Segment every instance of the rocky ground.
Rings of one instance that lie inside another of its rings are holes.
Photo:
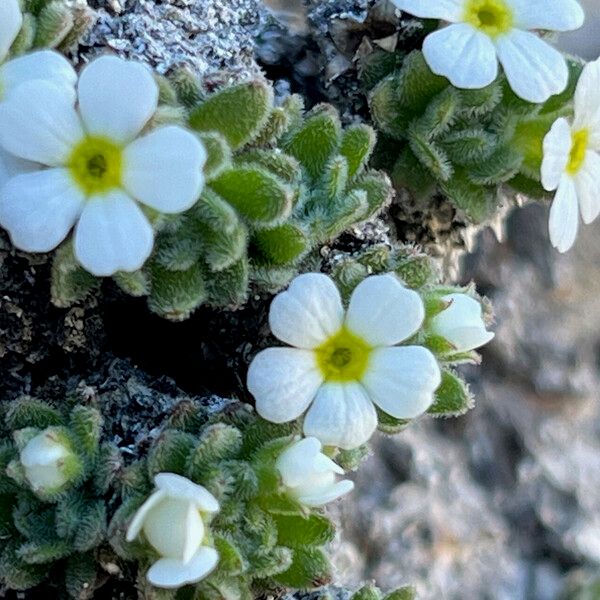
[[[563,257],[552,251],[546,234],[547,209],[533,204],[514,212],[506,223],[506,238],[500,243],[490,228],[481,233],[473,252],[462,259],[457,279],[475,282],[493,301],[497,315],[497,338],[484,353],[483,367],[468,371],[479,403],[465,418],[449,421],[421,420],[396,439],[379,438],[368,464],[356,475],[357,493],[334,509],[342,525],[334,556],[340,585],[352,587],[372,578],[383,588],[415,583],[421,600],[559,600],[567,584],[594,574],[600,563],[600,268],[599,225],[583,228],[575,249]],[[124,298],[114,289],[106,288],[101,304],[94,298],[68,311],[49,306],[49,261],[13,252],[4,237],[0,242],[0,392],[7,400],[21,394],[99,393],[106,399],[112,436],[133,454],[146,445],[162,416],[179,396],[243,396],[244,368],[258,338],[264,337],[268,299],[254,299],[244,311],[229,314],[201,309],[188,323],[170,324],[148,315],[143,302]],[[96,0],[100,18],[80,48],[80,61],[104,49],[146,60],[165,73],[182,64],[209,78],[243,78],[256,71],[251,40],[260,35],[259,59],[282,91],[305,87],[308,96],[339,98],[339,86],[323,86],[318,53],[332,42],[328,29],[307,40],[309,26],[291,0],[267,0],[281,21],[293,29],[295,37],[287,41],[255,0]],[[309,10],[321,16],[346,5],[360,12],[360,0],[311,0]],[[282,49],[296,48],[295,65],[276,65]],[[136,430],[133,420],[146,422]]]

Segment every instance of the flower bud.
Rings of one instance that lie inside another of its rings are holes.
[[[137,511],[128,529],[126,539],[131,542],[142,532],[147,542],[157,551],[161,558],[152,565],[146,575],[149,582],[154,586],[167,589],[175,589],[181,586],[197,582],[207,576],[217,565],[219,558],[217,551],[212,547],[204,545],[206,528],[209,515],[219,510],[219,503],[208,490],[184,477],[171,473],[160,473],[154,478],[156,489]]]
[[[353,489],[354,483],[349,480],[336,481],[336,475],[344,475],[344,470],[322,452],[322,446],[320,441],[313,437],[308,437],[295,442],[284,451],[277,460],[276,467],[280,474],[287,493],[303,505],[311,507],[320,506],[335,500],[348,493]]]
[[[20,462],[23,468],[25,477],[34,492],[45,495],[57,493],[66,488],[70,482],[80,474],[83,467],[80,459],[73,451],[71,443],[67,436],[55,428],[48,428],[31,439],[20,452]]]
[[[483,320],[481,303],[475,299],[465,294],[456,293],[445,296],[441,299],[449,303],[448,307],[433,318],[431,322],[431,329],[433,333],[446,339],[454,348],[455,352],[465,352],[473,350],[486,344],[493,339],[494,333],[487,331]]]

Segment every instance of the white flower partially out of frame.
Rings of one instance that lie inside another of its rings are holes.
[[[167,589],[175,589],[185,585],[197,582],[206,577],[218,565],[219,555],[215,549],[204,544],[205,538],[205,523],[208,515],[215,513],[219,510],[219,504],[212,494],[202,486],[196,484],[184,477],[171,473],[160,473],[153,478],[157,488],[138,510],[129,526],[126,537],[127,541],[132,542],[142,531],[148,543],[160,554],[161,558],[151,566],[146,575],[149,582],[154,586]]]
[[[9,180],[0,192],[0,224],[8,230],[15,246],[28,252],[48,252],[60,244],[75,224],[74,247],[76,257],[85,269],[97,276],[109,276],[118,271],[135,271],[142,266],[151,253],[154,239],[153,228],[137,201],[161,213],[177,213],[187,210],[197,201],[204,183],[202,168],[206,159],[205,149],[197,137],[179,126],[166,126],[137,137],[157,109],[158,87],[149,69],[140,64],[106,55],[95,60],[83,70],[78,83],[78,110],[64,88],[46,81],[32,81],[21,84],[0,107],[0,145],[13,156],[47,166],[36,172],[17,175]]]
[[[319,440],[313,437],[308,437],[295,442],[283,451],[277,460],[276,465],[288,494],[295,498],[299,503],[309,507],[321,506],[333,501],[349,493],[354,487],[354,483],[349,480],[336,481],[336,475],[344,475],[344,470],[331,459],[322,453],[322,446]]]
[[[543,103],[550,97],[565,91],[569,75],[564,56],[529,30],[571,31],[580,28],[585,18],[583,10],[576,0],[391,0],[398,8],[417,17],[439,19],[451,23],[426,37],[423,46],[424,56],[433,72],[446,77],[458,88],[479,89],[491,84],[497,78],[499,61],[514,92],[528,102]]]
[[[304,420],[304,435],[318,438],[323,444],[348,449],[358,447],[370,438],[377,426],[377,416],[374,404],[386,413],[400,419],[416,417],[428,409],[441,380],[440,369],[432,352],[420,346],[396,346],[417,332],[424,320],[424,305],[419,295],[403,286],[395,275],[389,274],[368,277],[355,288],[346,313],[336,284],[325,274],[311,273],[297,276],[288,289],[273,300],[270,310],[270,324],[273,334],[293,348],[269,348],[259,353],[250,365],[247,386],[255,399],[258,413],[268,421],[279,423],[295,420],[308,410]]]
[[[578,82],[574,100],[574,117],[572,123],[564,118],[557,119],[543,141],[543,159],[541,171],[542,184],[547,191],[557,191],[550,212],[549,229],[551,243],[560,252],[564,253],[572,247],[577,235],[579,224],[579,212],[585,224],[593,222],[600,212],[600,59],[586,65]]]
[[[467,352],[485,345],[494,338],[494,333],[487,331],[482,314],[482,307],[480,302],[466,294],[457,293],[444,296],[442,300],[448,303],[448,307],[435,316],[431,321],[431,331],[445,339],[453,346],[455,352]]]

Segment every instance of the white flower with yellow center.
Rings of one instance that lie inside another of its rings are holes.
[[[545,102],[550,96],[561,93],[567,86],[569,73],[564,57],[556,50],[529,30],[571,31],[580,27],[584,21],[584,13],[577,0],[391,0],[397,7],[418,17],[440,19],[451,24],[427,36],[422,47],[425,58],[434,73],[447,77],[456,87],[470,89],[482,88],[492,83],[498,75],[498,60],[501,64],[509,83],[516,94],[527,101],[538,103]]]
[[[310,507],[322,506],[347,494],[354,488],[354,483],[349,480],[336,480],[336,475],[344,475],[344,470],[330,458],[322,453],[322,445],[320,441],[312,436],[297,441],[284,450],[277,460],[276,467],[280,474],[287,493],[294,498],[301,504]]]
[[[152,565],[145,576],[153,586],[168,589],[175,589],[185,585],[197,582],[206,577],[217,566],[219,555],[215,549],[205,544],[206,532],[206,523],[209,517],[220,509],[218,502],[208,490],[184,477],[171,473],[159,473],[154,479],[156,490],[137,511],[128,529],[126,538],[130,543],[143,532],[146,541],[157,551],[161,558]]]
[[[423,302],[417,293],[404,287],[398,278],[392,274],[368,277],[355,288],[345,312],[337,286],[324,274],[311,273],[298,276],[287,290],[275,298],[270,309],[270,324],[273,335],[294,348],[269,348],[259,353],[249,367],[248,388],[255,398],[257,411],[265,419],[278,424],[297,419],[308,409],[303,425],[305,435],[315,437],[324,444],[347,449],[358,447],[369,439],[377,426],[376,405],[387,414],[400,419],[417,417],[430,406],[441,378],[438,363],[430,351],[420,346],[396,346],[415,334],[422,325],[425,313]]]
[[[158,103],[158,88],[150,71],[141,64],[107,56],[95,60],[83,70],[78,83],[77,107],[63,88],[47,81],[32,81],[21,84],[0,107],[0,145],[11,155],[46,166],[37,172],[17,175],[9,180],[0,192],[0,224],[8,230],[15,246],[28,252],[47,252],[59,245],[75,224],[74,243],[75,255],[85,269],[97,276],[109,276],[118,271],[135,271],[143,265],[153,249],[154,232],[148,218],[137,202],[162,213],[177,213],[187,210],[197,201],[204,183],[202,169],[206,159],[204,147],[195,135],[179,126],[165,126],[138,137],[156,110]]]
[[[550,213],[549,231],[552,244],[561,252],[565,252],[571,248],[576,238],[579,224],[579,212],[585,224],[593,222],[600,212],[600,59],[585,66],[577,86],[574,101],[574,117],[572,123],[563,118],[556,120],[543,142],[542,183],[547,192],[557,190]]]

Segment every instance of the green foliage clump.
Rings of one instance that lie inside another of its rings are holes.
[[[486,320],[492,320],[491,309],[488,302],[478,296],[473,286],[464,287],[443,285],[440,281],[439,273],[431,258],[412,246],[397,246],[393,248],[383,245],[377,245],[341,259],[333,267],[332,276],[336,281],[344,297],[348,299],[354,289],[363,279],[372,274],[394,272],[406,286],[418,292],[423,300],[425,308],[425,320],[422,327],[409,342],[426,347],[436,356],[442,370],[442,382],[435,395],[435,400],[428,410],[430,416],[448,418],[462,415],[474,407],[474,399],[467,383],[455,369],[456,366],[467,363],[480,363],[480,356],[476,351],[456,352],[448,341],[431,333],[430,321],[448,306],[442,298],[447,295],[458,293],[467,294],[482,303]],[[409,420],[397,419],[378,409],[378,429],[385,434],[399,434],[410,422]],[[345,463],[345,453],[337,460],[346,468],[356,467]]]
[[[276,458],[295,440],[299,424],[275,425],[258,418],[249,406],[239,405],[225,415],[219,415],[198,427],[199,420],[190,414],[167,426],[150,449],[147,458],[125,470],[122,479],[121,493],[123,502],[111,522],[109,540],[115,551],[125,560],[136,560],[139,565],[138,586],[144,593],[143,598],[165,600],[179,597],[182,592],[154,589],[145,581],[145,574],[155,557],[152,548],[140,540],[128,544],[124,539],[130,518],[153,491],[152,477],[161,472],[176,473],[206,487],[219,500],[220,510],[210,523],[210,541],[221,555],[216,570],[203,581],[188,588],[185,598],[194,599],[250,600],[281,588],[311,589],[329,583],[331,579],[331,567],[323,547],[333,539],[335,531],[333,524],[325,517],[322,510],[302,506],[285,493],[275,466]]]
[[[24,397],[4,406],[0,439],[0,532],[3,542],[0,552],[0,580],[6,587],[16,590],[29,589],[50,578],[57,587],[63,588],[69,597],[80,599],[91,598],[98,571],[97,554],[106,537],[107,525],[107,509],[105,497],[119,467],[119,455],[115,447],[101,442],[102,417],[94,407],[77,406],[70,412],[57,410],[49,405],[28,397]],[[68,479],[61,489],[50,493],[32,489],[18,455],[29,441],[41,432],[48,432],[68,446],[74,453]]]
[[[23,25],[20,32],[11,49],[11,55],[16,56],[27,51],[48,48],[67,49],[75,45],[94,21],[94,12],[85,4],[79,4],[65,0],[23,0]]]
[[[273,292],[285,286],[301,269],[302,262],[318,251],[319,246],[334,239],[350,227],[370,218],[392,199],[392,186],[386,174],[366,168],[375,144],[375,133],[369,126],[357,125],[343,128],[335,108],[322,104],[306,112],[299,97],[292,96],[275,106],[272,86],[261,79],[231,86],[204,97],[194,80],[179,73],[170,82],[162,81],[163,112],[168,107],[187,113],[188,126],[201,138],[208,152],[208,159],[205,169],[206,185],[198,203],[183,215],[154,217],[157,236],[154,253],[141,272],[118,274],[114,279],[119,287],[134,296],[147,296],[150,310],[173,321],[185,319],[202,304],[220,307],[234,307],[245,303],[250,289]],[[82,297],[97,286],[97,280],[85,276],[68,248],[55,255],[52,292],[55,304],[65,306]]]
[[[570,103],[581,68],[580,64],[570,60],[571,84],[565,92],[542,105],[531,104],[518,98],[510,89],[503,74],[487,88],[476,90],[464,90],[453,87],[446,78],[435,75],[428,67],[421,52],[414,51],[405,56],[394,54],[397,60],[390,61],[390,54],[380,49],[366,60],[362,70],[363,83],[367,87],[372,118],[381,134],[373,162],[376,167],[385,169],[390,173],[396,189],[408,189],[419,202],[441,192],[454,206],[462,218],[472,223],[481,223],[494,215],[498,208],[498,189],[505,184],[517,191],[539,198],[547,196],[540,183],[543,138],[557,118],[569,114]]]

